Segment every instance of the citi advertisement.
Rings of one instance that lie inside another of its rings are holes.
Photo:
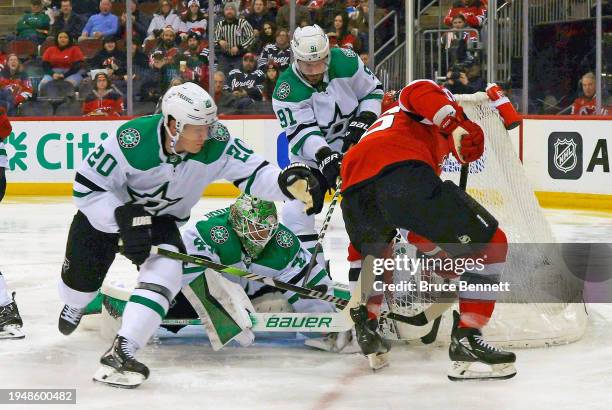
[[[11,171],[10,182],[69,182],[73,179],[75,170],[81,162],[94,148],[100,142],[112,135],[114,136],[116,131],[125,121],[97,121],[93,122],[67,121],[51,122],[47,121],[35,122],[26,121],[22,122],[14,121],[13,126],[13,131],[5,141],[5,146]]]
[[[10,173],[9,180],[11,184],[22,182],[33,183],[69,183],[73,181],[75,171],[96,145],[110,136],[115,136],[117,129],[127,120],[93,121],[12,121],[13,131],[4,142],[9,164]],[[276,121],[271,119],[248,120],[236,119],[223,119],[223,124],[227,126],[232,136],[243,139],[257,152],[271,162],[276,163],[276,136],[282,131]]]
[[[529,179],[535,191],[599,194],[612,195],[609,148],[612,148],[612,120],[547,120],[525,119],[523,123],[523,164]]]

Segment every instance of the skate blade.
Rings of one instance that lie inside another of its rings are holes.
[[[304,345],[312,348],[332,353],[343,354],[350,354],[361,353],[361,349],[358,344],[354,343],[350,343],[339,349],[333,342],[326,340],[322,340],[325,338],[315,338],[311,339],[304,340]]]
[[[389,362],[388,353],[374,353],[367,355],[367,356],[370,368],[374,371],[380,370],[381,369],[389,365]]]
[[[25,335],[21,329],[21,326],[17,325],[8,325],[4,327],[4,328],[0,333],[0,339],[21,339],[25,338]]]
[[[491,380],[504,380],[509,379],[515,376],[517,372],[513,363],[509,363],[490,365],[477,362],[465,362],[457,361],[452,363],[447,377],[452,381],[468,381]],[[483,371],[470,369],[470,367],[474,365],[483,365],[490,368],[488,370]]]
[[[314,338],[312,339],[308,339],[303,342],[305,346],[320,350],[329,352],[333,352],[335,345],[325,338]]]
[[[110,366],[102,365],[96,372],[93,377],[94,381],[112,386],[113,387],[131,389],[138,387],[145,379],[145,378],[142,374],[133,372],[120,372]]]

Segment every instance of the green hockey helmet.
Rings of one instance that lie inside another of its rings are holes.
[[[279,224],[276,207],[274,203],[270,201],[266,201],[243,193],[230,208],[229,222],[240,239],[243,246],[247,253],[251,258],[255,258],[262,252],[269,241],[275,234]]]

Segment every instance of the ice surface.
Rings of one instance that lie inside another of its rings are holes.
[[[612,408],[612,305],[589,305],[591,322],[584,338],[576,344],[545,349],[519,350],[517,363],[518,375],[509,381],[458,383],[449,382],[445,375],[449,364],[446,348],[397,346],[391,352],[391,366],[375,374],[368,370],[366,360],[359,355],[337,355],[309,350],[301,346],[301,340],[289,339],[260,340],[250,348],[232,347],[219,352],[213,351],[199,329],[193,328],[176,338],[160,331],[155,341],[140,352],[138,357],[151,368],[151,378],[136,390],[113,389],[90,381],[100,356],[109,346],[95,331],[80,329],[67,338],[57,331],[57,318],[62,305],[56,290],[61,268],[67,233],[75,208],[68,199],[46,198],[7,199],[0,206],[0,267],[10,287],[17,291],[17,301],[25,323],[26,340],[0,340],[0,388],[77,388],[77,405],[23,405],[15,408],[152,409],[362,409],[607,409]],[[565,211],[545,211],[559,241],[608,241],[612,234],[612,218],[605,214]],[[332,261],[332,273],[335,280],[346,281],[348,264],[343,260],[347,242],[338,209],[326,238],[325,248]],[[108,278],[118,278],[125,282],[133,281],[136,273],[127,260],[119,255]],[[191,215],[196,217],[206,211],[229,205],[230,201],[223,199],[206,199],[201,202]]]

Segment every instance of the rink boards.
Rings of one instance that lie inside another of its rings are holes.
[[[542,206],[560,208],[612,210],[612,186],[609,182],[610,170],[609,142],[612,137],[612,117],[542,116],[526,116],[519,132],[511,132],[510,137],[523,164],[528,178]],[[91,120],[83,118],[54,117],[19,119],[13,121],[13,132],[5,142],[5,146],[11,171],[9,176],[8,195],[71,195],[75,170],[98,143],[112,135],[127,120]],[[277,163],[277,138],[282,131],[274,116],[225,116],[221,119],[233,136],[243,139],[259,154],[271,162]],[[221,181],[210,186],[204,194],[208,196],[231,197],[237,195],[237,189],[231,184]]]

